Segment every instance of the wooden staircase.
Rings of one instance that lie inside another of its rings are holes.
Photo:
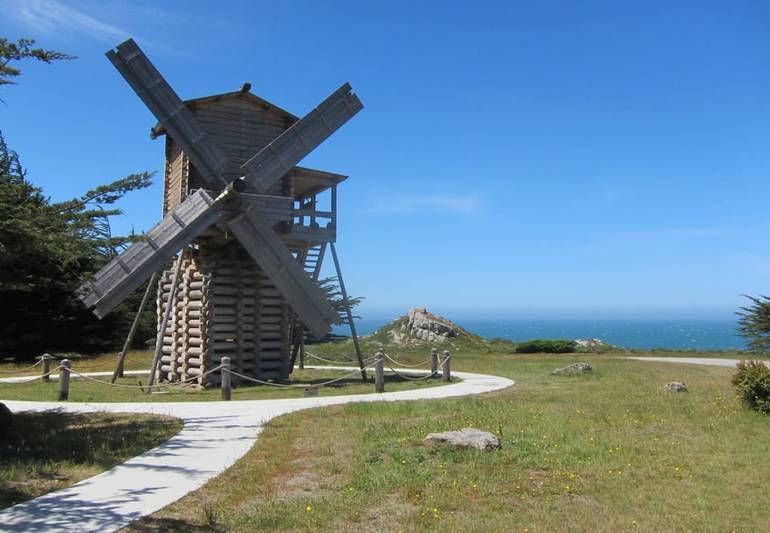
[[[309,248],[304,252],[304,256],[302,261],[304,270],[314,281],[318,281],[322,264],[326,249],[326,243],[322,243],[320,244]]]

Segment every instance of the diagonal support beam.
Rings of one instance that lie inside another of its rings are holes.
[[[346,316],[349,324],[360,369],[362,380],[367,381],[366,371],[359,343],[359,339],[357,333],[348,295],[342,275],[340,264],[336,250],[335,244],[332,242],[330,246],[339,286],[345,308]]]
[[[94,308],[94,312],[99,318],[103,317],[143,282],[157,271],[183,247],[191,242],[203,231],[218,221],[223,213],[221,202],[214,201],[204,190],[197,190],[147,233],[144,240],[134,243],[121,254],[106,265],[90,280],[80,287],[78,296],[87,307]]]
[[[192,113],[173,90],[133,40],[130,39],[118,46],[116,50],[110,50],[105,54],[174,140],[190,159],[208,186],[216,191],[228,184],[223,175],[227,160],[224,155],[207,135],[205,130],[195,119]]]
[[[320,289],[304,270],[269,224],[264,221],[254,209],[250,208],[232,219],[226,224],[245,249],[275,285],[295,312],[316,338],[321,338],[326,335],[331,324],[340,322],[339,317]]]
[[[348,83],[346,83],[304,117],[289,128],[249,160],[242,165],[247,182],[259,192],[264,193],[279,179],[289,171],[302,159],[364,107]]]

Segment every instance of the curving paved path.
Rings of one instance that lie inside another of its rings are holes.
[[[642,356],[638,357],[625,357],[628,359],[651,362],[660,362],[671,363],[688,364],[734,368],[742,360],[734,359],[708,358],[690,357],[668,357],[646,356]],[[765,364],[769,364],[767,361]]]
[[[168,415],[181,418],[184,424],[181,432],[163,444],[101,474],[80,482],[66,489],[58,490],[0,512],[0,531],[27,532],[94,531],[106,532],[115,531],[172,503],[197,488],[229,467],[252,447],[264,424],[272,418],[286,413],[309,408],[356,402],[438,399],[477,394],[503,389],[514,384],[511,379],[481,374],[454,372],[453,376],[463,381],[443,386],[387,393],[288,399],[215,402],[141,403],[78,403],[3,401],[12,411],[58,409],[64,412],[130,412]],[[316,368],[342,368],[317,366]]]

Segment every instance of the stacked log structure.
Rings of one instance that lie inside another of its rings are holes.
[[[174,381],[187,380],[205,387],[218,386],[221,380],[219,371],[205,376],[207,371],[219,366],[222,357],[230,357],[233,371],[261,380],[283,380],[289,377],[289,308],[277,289],[272,285],[256,264],[238,245],[226,249],[202,247],[185,253],[172,304],[173,311],[164,331],[158,377],[162,381]],[[171,291],[171,271],[166,271],[162,276],[158,291],[159,324]],[[233,383],[241,382],[241,378],[233,375]]]

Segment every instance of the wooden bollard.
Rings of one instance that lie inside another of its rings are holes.
[[[439,360],[438,352],[437,348],[431,348],[431,376],[436,377],[437,375]]]
[[[375,356],[375,391],[378,393],[383,393],[385,389],[384,376],[384,355],[382,352],[378,352]]]
[[[449,350],[443,351],[444,360],[442,377],[442,381],[447,382],[451,382],[451,374],[450,367],[451,355]]]
[[[49,376],[50,368],[50,364],[51,358],[50,354],[46,353],[41,356],[42,364],[42,380],[46,381],[50,381],[50,374]]]
[[[222,357],[221,360],[222,369],[221,370],[221,394],[222,400],[228,401],[231,400],[231,375],[230,371],[231,365],[231,357]]]
[[[69,359],[65,359],[61,361],[61,367],[59,375],[59,392],[58,401],[64,401],[68,400],[69,392],[71,363]]]

